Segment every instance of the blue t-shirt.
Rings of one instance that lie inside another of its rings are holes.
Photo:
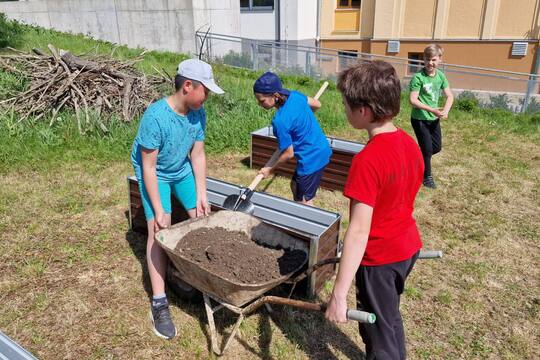
[[[308,104],[307,97],[296,91],[291,91],[283,106],[278,109],[272,121],[273,132],[277,139],[279,148],[282,151],[292,145],[294,150],[294,154],[297,161],[297,174],[301,176],[311,174],[321,169],[328,164],[332,152],[327,139],[324,134],[313,112]]]
[[[177,114],[168,104],[166,99],[162,99],[149,106],[143,115],[139,127],[138,132],[133,144],[131,158],[136,177],[140,180],[142,179],[142,164],[141,147],[150,150],[158,149],[156,171],[158,180],[168,182],[176,181],[181,179],[192,171],[189,154],[196,141],[204,141],[205,135],[206,115],[204,109],[192,110],[185,116]]]

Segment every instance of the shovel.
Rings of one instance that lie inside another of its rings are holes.
[[[252,215],[254,211],[254,206],[250,199],[255,189],[260,182],[263,178],[264,175],[258,174],[247,188],[240,193],[239,195],[235,194],[227,196],[222,206],[226,209],[234,211],[240,211]],[[282,152],[278,148],[267,162],[264,167],[272,167],[276,163],[280,156]],[[328,81],[325,81],[313,99],[317,100],[321,96],[326,89],[328,85]]]

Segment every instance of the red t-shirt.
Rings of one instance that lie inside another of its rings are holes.
[[[422,183],[424,167],[422,155],[418,145],[404,130],[398,129],[397,131],[379,134],[373,137],[367,144],[353,159],[344,191],[345,196],[373,207],[373,213],[370,231],[366,249],[360,265],[371,266],[380,265],[402,261],[408,259],[422,247],[422,243],[413,215],[415,197]]]

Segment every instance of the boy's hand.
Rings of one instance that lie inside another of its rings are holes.
[[[440,115],[439,117],[444,120],[445,119],[449,118],[448,117],[448,110],[442,110],[441,112],[440,110]]]
[[[347,314],[347,307],[346,298],[339,299],[332,293],[330,300],[327,305],[327,309],[325,313],[325,318],[329,321],[335,323],[346,323],[347,321],[346,312]]]
[[[155,233],[160,230],[166,228],[167,228],[167,224],[165,220],[165,216],[164,212],[160,211],[162,212],[156,212],[154,219],[154,231]]]
[[[200,217],[209,215],[211,211],[211,208],[208,202],[206,195],[202,196],[198,196],[197,198],[196,211],[196,217]]]
[[[267,178],[268,177],[272,174],[272,168],[270,167],[264,167],[262,168],[261,168],[258,174],[264,175],[263,176],[263,178]]]
[[[437,118],[441,118],[443,115],[442,116],[443,112],[442,111],[438,109],[434,109],[432,112]]]

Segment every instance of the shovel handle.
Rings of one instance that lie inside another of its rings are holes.
[[[325,81],[314,97],[315,100],[318,100],[319,98],[324,92],[328,86],[329,85],[328,81]]]
[[[264,166],[265,167],[272,167],[277,161],[278,160],[281,153],[278,148],[273,154],[272,156],[267,162]],[[251,183],[248,187],[251,191],[254,191],[257,186],[263,178],[263,175],[259,174],[258,174]]]

